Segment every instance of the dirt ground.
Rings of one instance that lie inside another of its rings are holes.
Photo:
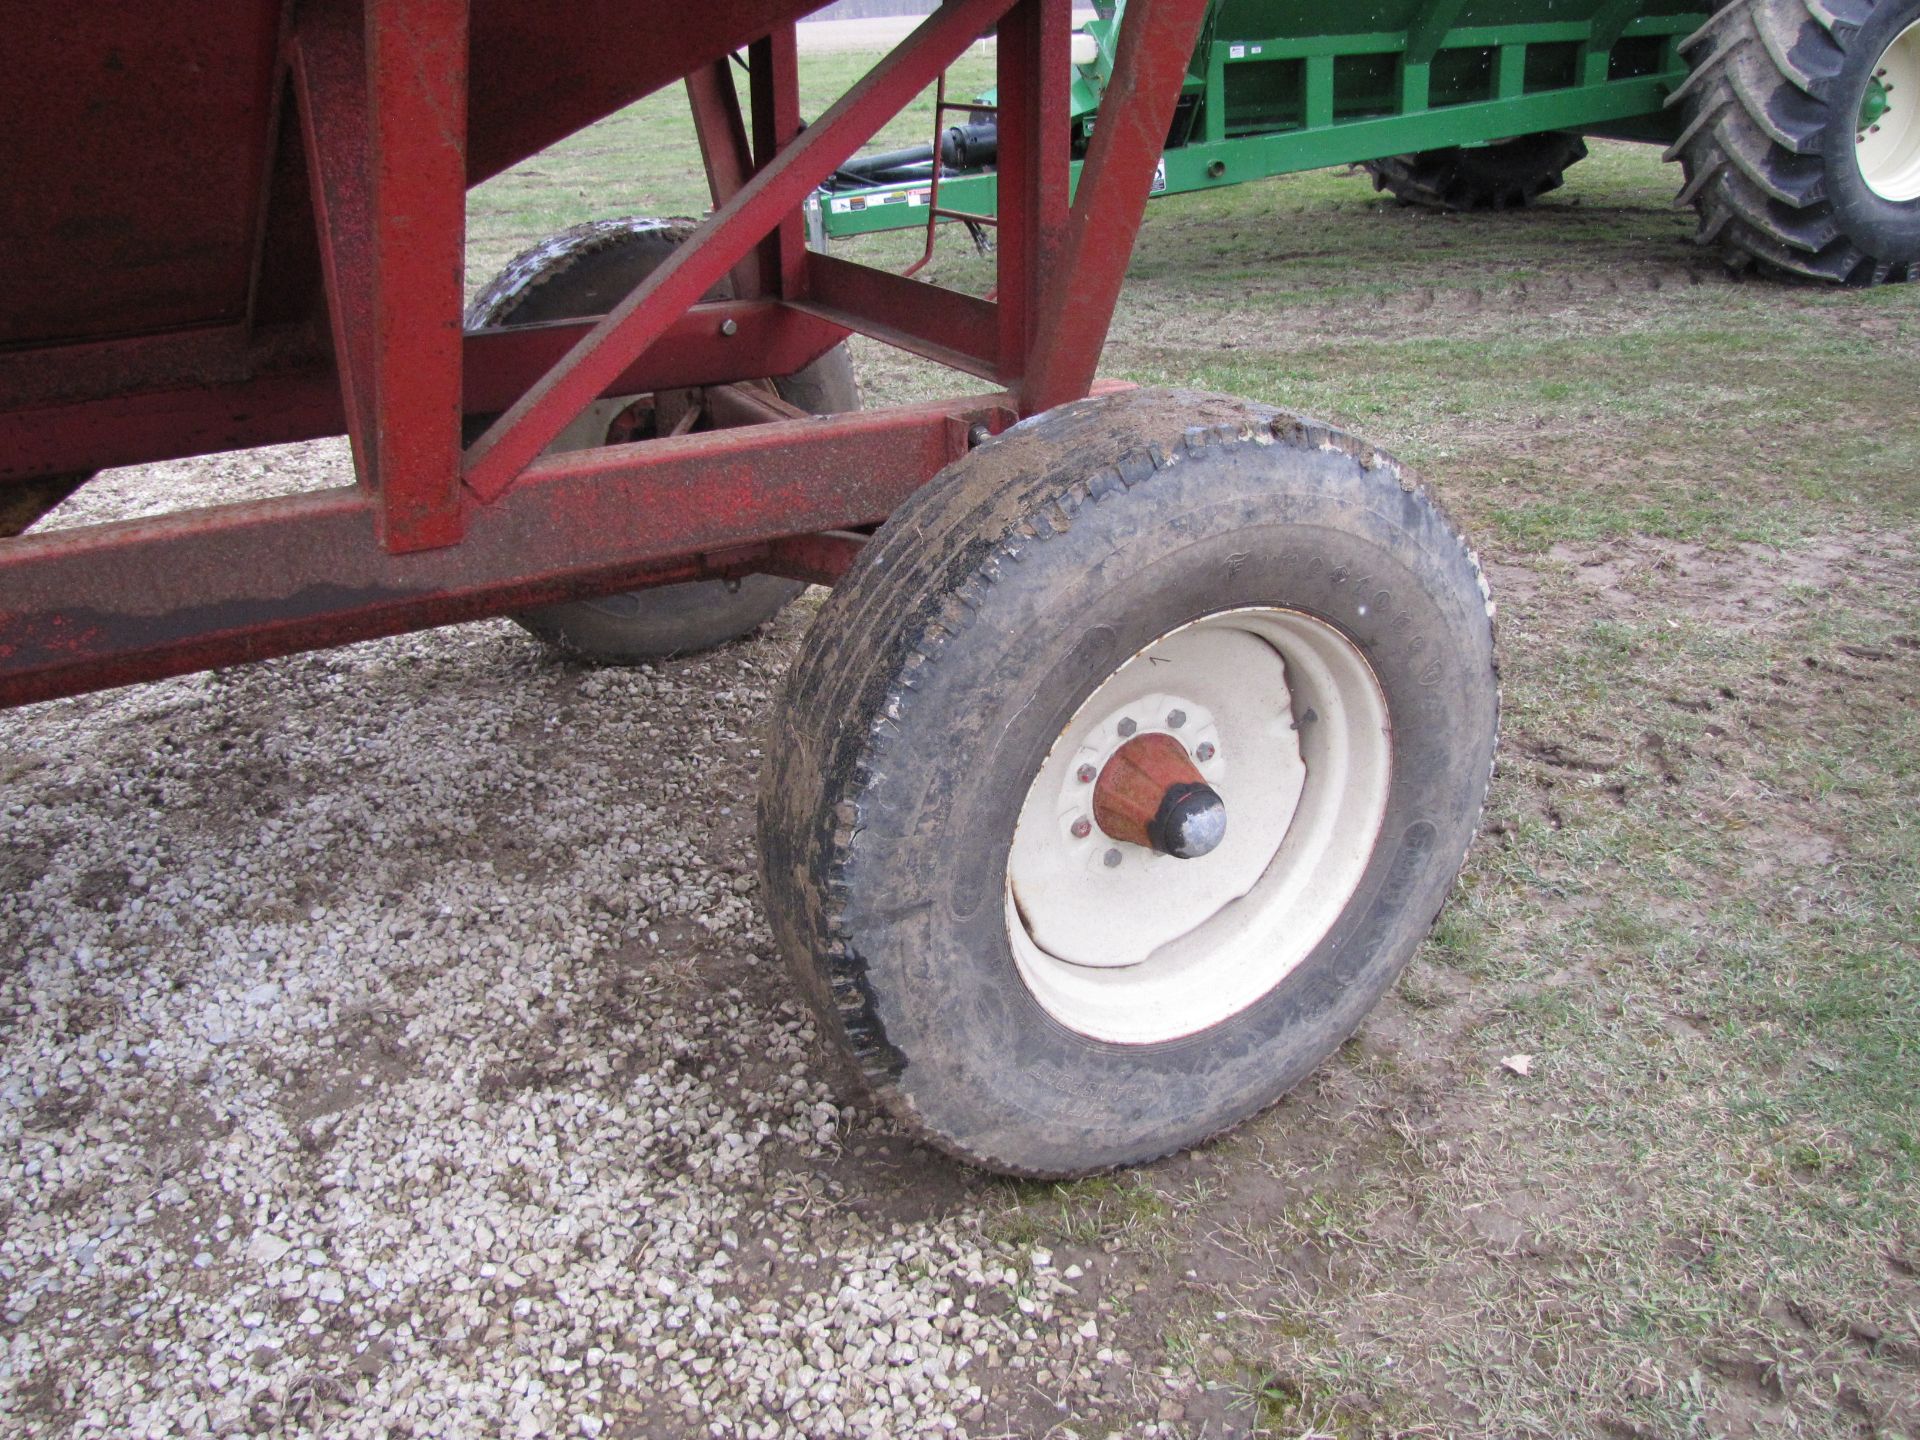
[[[817,592],[739,645],[628,672],[556,661],[504,620],[71,700],[0,715],[0,1427],[17,1435],[1260,1436],[1920,1437],[1920,812],[1919,295],[1830,293],[1730,280],[1665,207],[1674,181],[1645,151],[1609,146],[1528,216],[1420,216],[1333,172],[1161,203],[1151,214],[1105,363],[1116,376],[1226,390],[1321,413],[1412,459],[1478,540],[1497,598],[1507,721],[1489,817],[1450,910],[1399,986],[1312,1081],[1232,1136],[1134,1173],[1053,1187],[991,1179],[921,1150],[870,1109],[797,1006],[754,904],[752,790],[769,703],[818,603]],[[345,479],[337,443],[103,476],[56,519],[65,524]],[[576,186],[563,157],[522,178],[476,241],[478,268],[506,253]],[[870,403],[927,393],[929,372],[859,348]],[[962,285],[984,273],[956,244],[937,272]],[[685,212],[682,192],[664,184],[652,213]]]

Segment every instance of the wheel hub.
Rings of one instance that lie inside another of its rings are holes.
[[[1179,740],[1164,731],[1137,735],[1120,746],[1099,773],[1093,796],[1093,813],[1101,831],[1112,838],[1176,858],[1193,860],[1214,851],[1225,836],[1226,812],[1222,797],[1208,784]]]
[[[1900,203],[1920,199],[1920,106],[1915,103],[1920,94],[1920,20],[1902,30],[1883,52],[1864,88],[1856,122],[1856,157],[1862,176],[1870,188],[1883,199]]]
[[[1296,612],[1252,607],[1211,616],[1171,631],[1122,665],[1084,701],[1035,775],[1020,813],[1007,868],[1008,931],[1016,963],[1032,994],[1056,1019],[1085,1034],[1120,1043],[1150,1043],[1202,1030],[1258,999],[1310,951],[1357,885],[1384,813],[1390,752],[1384,703],[1365,658],[1333,626]]]
[[[1885,115],[1890,108],[1886,87],[1881,77],[1877,76],[1869,80],[1861,105],[1857,125],[1858,130],[1867,131]]]

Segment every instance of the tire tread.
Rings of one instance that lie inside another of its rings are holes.
[[[1664,158],[1680,162],[1685,178],[1675,208],[1694,208],[1699,219],[1695,243],[1720,248],[1734,269],[1755,268],[1774,275],[1853,286],[1911,278],[1914,263],[1876,258],[1844,231],[1832,201],[1821,151],[1831,126],[1851,121],[1834,113],[1834,91],[1859,21],[1830,0],[1730,0],[1680,46],[1693,70],[1666,102],[1681,109],[1685,124]]]
[[[1531,165],[1509,167],[1510,173],[1495,175],[1490,167],[1474,163],[1475,150],[1451,147],[1386,157],[1364,163],[1376,190],[1389,192],[1406,205],[1457,213],[1522,209],[1541,196],[1561,187],[1566,169],[1587,155],[1587,147],[1580,137],[1554,131],[1501,143],[1512,145],[1528,143],[1538,150]]]
[[[834,728],[826,717],[857,715],[870,738],[865,764],[849,773],[858,794],[885,768],[889,742],[913,716],[917,678],[939,665],[947,639],[964,630],[1001,574],[1068,532],[1088,506],[1113,502],[1210,445],[1254,443],[1343,451],[1379,482],[1413,494],[1470,567],[1492,617],[1492,601],[1478,556],[1426,487],[1396,461],[1349,433],[1304,417],[1213,397],[1173,395],[1174,402],[1232,404],[1241,412],[1232,422],[1185,426],[1171,438],[1142,425],[1135,445],[1089,474],[1062,483],[1049,465],[1032,465],[1010,484],[1001,467],[958,464],[917,491],[882,528],[845,580],[792,668],[775,717],[792,725],[787,743],[771,743],[759,793],[765,896],[788,893],[769,913],[806,914],[811,924],[779,938],[821,1023],[856,1064],[869,1090],[918,1140],[968,1163],[1031,1179],[1056,1176],[962,1144],[921,1121],[898,1078],[909,1058],[898,1053],[880,1027],[859,954],[847,943],[851,875],[866,814],[860,802],[835,795],[836,757],[824,753]],[[807,883],[790,868],[781,873],[782,837],[803,837],[793,861],[818,878],[825,905],[816,911],[792,890]],[[946,601],[928,614],[926,596],[945,593]],[[825,636],[835,619],[848,614],[853,623]],[[1135,1164],[1201,1142],[1190,1139]],[[807,797],[816,795],[820,813],[809,813]],[[1469,832],[1478,833],[1485,801]],[[1076,405],[1107,405],[1111,397]]]

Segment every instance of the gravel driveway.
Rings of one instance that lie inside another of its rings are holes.
[[[1080,1434],[1184,1432],[1215,1398],[1131,1363],[1113,1328],[1139,1280],[1101,1247],[1052,1255],[994,1225],[1011,1188],[918,1151],[847,1099],[773,955],[755,900],[750,797],[769,698],[815,604],[806,599],[753,641],[653,669],[596,672],[553,661],[507,621],[470,625],[0,714],[0,1165],[0,1430],[80,1436],[1041,1435],[1068,1418]],[[63,519],[99,518],[343,478],[339,443],[165,465],[102,478]]]

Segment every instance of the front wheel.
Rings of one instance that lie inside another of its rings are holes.
[[[824,1022],[898,1119],[950,1153],[1007,1173],[1061,1177],[1142,1161],[1203,1140],[1273,1102],[1354,1030],[1429,930],[1475,831],[1491,769],[1497,708],[1490,603],[1475,557],[1422,489],[1393,461],[1339,431],[1241,401],[1150,390],[1074,403],[1019,427],[958,461],[891,518],[826,604],[790,677],[760,796],[765,895],[775,932]]]

